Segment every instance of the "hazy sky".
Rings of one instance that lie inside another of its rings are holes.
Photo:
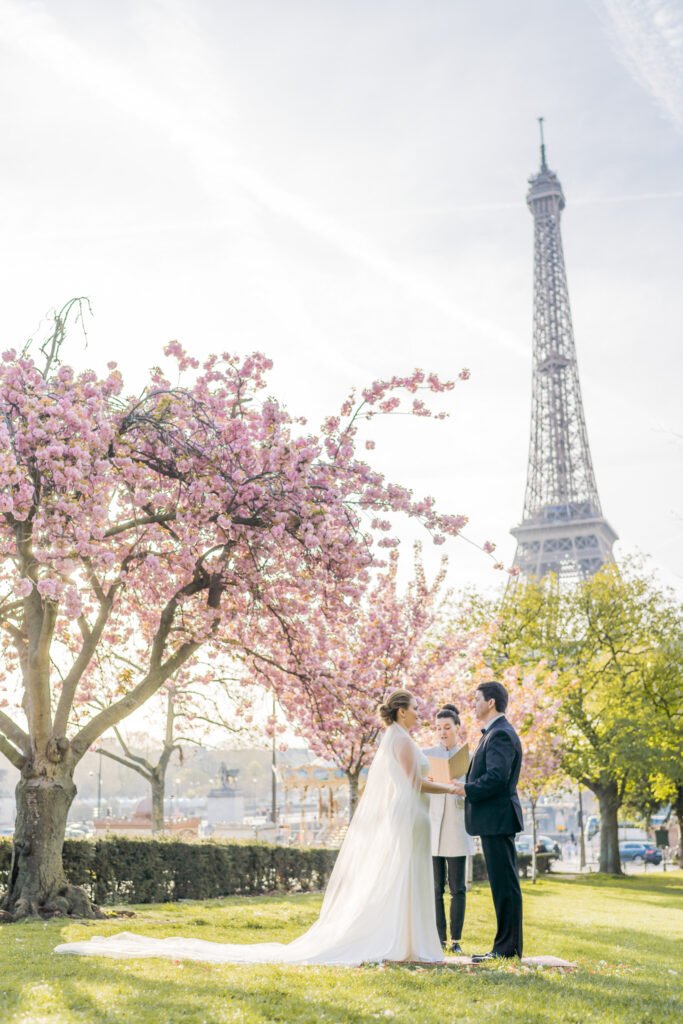
[[[508,530],[521,516],[527,460],[531,374],[532,219],[525,205],[526,179],[538,166],[537,115],[545,115],[548,158],[565,189],[564,241],[588,429],[604,513],[620,535],[619,553],[640,549],[652,555],[666,580],[683,588],[683,418],[681,414],[683,286],[683,3],[648,0],[232,0],[0,1],[0,83],[3,95],[0,177],[0,346],[9,348],[45,331],[45,312],[76,294],[89,295],[94,306],[87,351],[75,334],[70,359],[100,369],[114,357],[135,389],[171,337],[197,353],[260,348],[275,360],[271,390],[315,424],[339,405],[350,387],[419,366],[450,376],[469,366],[473,379],[457,387],[446,424],[402,418],[378,424],[374,463],[398,481],[437,498],[442,510],[469,514],[472,540],[494,539],[508,564],[515,550]],[[485,557],[463,542],[450,545],[453,584],[499,582]]]

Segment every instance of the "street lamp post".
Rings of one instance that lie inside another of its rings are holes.
[[[579,847],[579,868],[581,872],[584,869],[586,864],[586,857],[585,840],[583,807],[581,786],[579,783],[578,790],[578,806],[579,804],[578,817]]]
[[[98,777],[97,800],[97,816],[99,820],[101,817],[101,805],[102,783],[102,750],[99,748],[99,762]]]
[[[271,787],[271,818],[274,825],[277,825],[277,773],[276,750],[276,730],[275,726],[276,712],[276,704],[275,697],[273,694],[273,711],[272,715],[273,723],[272,746],[272,759],[271,768],[272,772]]]

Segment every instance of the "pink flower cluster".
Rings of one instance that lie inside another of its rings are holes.
[[[272,687],[289,718],[314,752],[353,777],[372,760],[381,728],[378,707],[394,689],[408,687],[417,697],[423,717],[431,718],[446,675],[452,684],[454,672],[463,672],[472,661],[467,639],[451,630],[441,628],[446,563],[431,585],[427,582],[417,548],[413,578],[402,593],[397,581],[398,559],[394,552],[386,569],[375,576],[361,602],[342,605],[313,600],[307,614],[281,632],[279,651],[274,651],[263,636],[262,645],[253,650],[250,660],[251,678]]]

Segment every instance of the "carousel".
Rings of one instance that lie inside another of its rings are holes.
[[[278,772],[283,802],[283,811],[281,817],[282,841],[295,845],[338,847],[346,834],[349,818],[349,779],[343,771],[321,761],[317,760],[294,768],[279,765]],[[359,793],[363,789],[368,769],[363,769],[359,781]]]

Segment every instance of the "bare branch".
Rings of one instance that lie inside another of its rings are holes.
[[[179,603],[180,597],[193,595],[210,586],[208,574],[201,570],[195,576],[186,586],[177,591],[167,603],[160,616],[159,626],[153,641],[150,659],[150,668],[153,672],[160,668],[164,650]]]
[[[107,729],[112,728],[142,705],[200,648],[201,642],[187,641],[163,665],[150,670],[143,680],[131,691],[118,701],[103,710],[87,723],[72,740],[72,748],[77,758],[82,757],[85,752]]]
[[[78,685],[96,650],[104,628],[112,610],[115,592],[113,587],[102,603],[95,623],[84,640],[78,655],[64,680],[54,720],[54,729],[56,736],[65,735],[69,717]]]
[[[83,640],[87,642],[91,635],[91,630],[85,615],[82,614],[78,617],[77,622]]]
[[[104,748],[98,748],[98,752],[112,760],[123,765],[128,768],[135,771],[148,781],[151,781],[151,766],[149,771],[140,765],[131,760],[120,756]]]
[[[84,304],[91,316],[92,311],[89,299],[85,297],[74,297],[67,302],[59,312],[54,312],[53,317],[54,325],[52,333],[41,345],[40,350],[45,359],[45,363],[41,372],[42,378],[46,380],[54,364],[59,365],[59,356],[61,347],[64,341],[67,321],[73,307],[77,307],[76,322],[80,320],[83,333],[87,343],[87,334],[84,317]]]
[[[20,650],[26,645],[26,637],[23,631],[13,623],[5,619],[0,623],[0,627],[8,631],[13,638],[15,643],[15,647]]]
[[[30,751],[30,739],[27,733],[23,730],[7,716],[4,712],[0,711],[0,733],[4,734],[9,740],[25,754],[28,755]]]
[[[27,757],[18,750],[4,735],[0,734],[0,753],[4,754],[7,758],[17,769],[22,770],[27,761]]]
[[[149,761],[143,757],[133,754],[125,741],[120,731],[117,727],[114,727],[114,731],[118,741],[122,748],[126,757],[130,760],[142,765],[148,772],[153,773],[153,767]]]
[[[100,604],[106,600],[106,595],[94,569],[90,558],[83,558],[82,560],[87,572],[88,581],[90,584]],[[114,586],[116,586],[119,581],[115,582]]]
[[[175,511],[153,513],[141,518],[131,519],[112,527],[104,533],[104,537],[109,538],[128,531],[137,527],[154,524],[162,524],[176,520],[176,515]]]
[[[25,598],[20,598],[12,601],[6,601],[0,604],[0,612],[3,618],[14,613],[22,608],[24,603]]]

